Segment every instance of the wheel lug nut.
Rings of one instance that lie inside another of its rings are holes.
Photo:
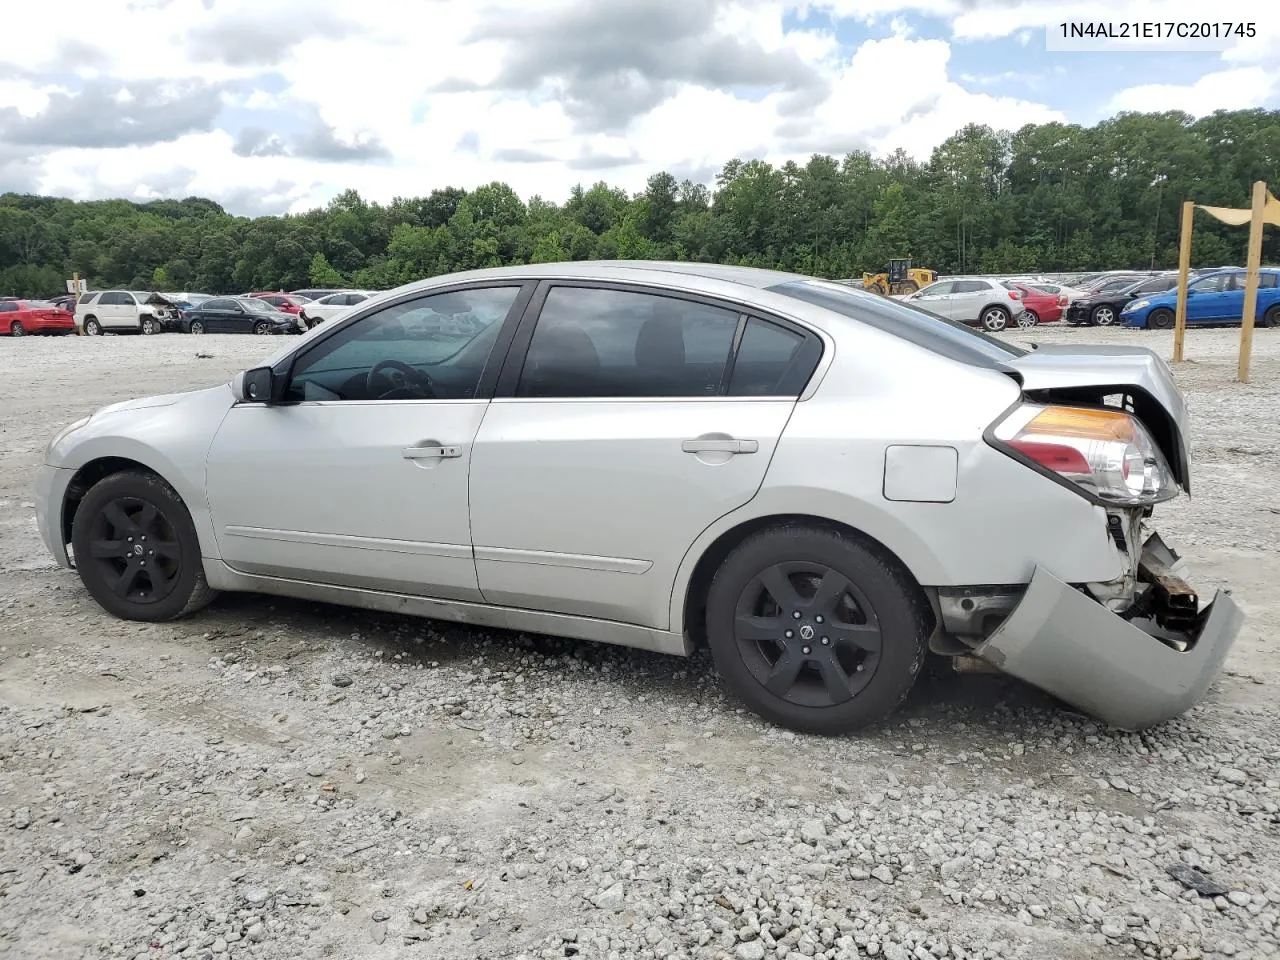
[[[824,636],[821,639],[821,643],[824,645],[829,645],[830,641],[828,637]]]
[[[823,616],[819,615],[815,617],[815,622],[820,624],[824,622],[824,620]]]
[[[794,631],[789,629],[785,631],[784,636],[789,639],[794,637]]]
[[[793,611],[793,618],[796,619],[800,619],[801,617],[801,612],[797,610],[798,611]]]
[[[802,652],[807,655],[811,653],[812,651],[810,646],[807,645],[802,648]]]

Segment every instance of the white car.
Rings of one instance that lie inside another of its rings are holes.
[[[1179,575],[1178,559],[1147,526],[1152,510],[1190,486],[1186,411],[1166,363],[1142,347],[1020,347],[888,298],[793,274],[698,263],[589,262],[528,265],[447,275],[399,288],[290,342],[262,364],[216,387],[113,404],[64,428],[50,441],[37,482],[37,525],[50,552],[110,614],[154,622],[197,611],[220,590],[260,592],[613,643],[683,656],[705,643],[730,691],[761,716],[799,730],[838,734],[878,720],[902,703],[929,652],[960,661],[977,658],[1123,728],[1136,729],[1186,711],[1212,682],[1241,625],[1241,613],[1226,591],[1204,606]]]
[[[149,335],[161,333],[178,318],[179,312],[175,306],[158,294],[151,292],[109,290],[88,293],[81,296],[75,311],[76,328],[93,337],[105,333],[138,333]]]
[[[376,292],[351,290],[336,292],[322,296],[315,300],[304,304],[301,308],[299,316],[306,327],[314,326],[341,315],[356,306],[375,296]]]
[[[998,332],[1017,322],[1017,318],[1026,310],[1019,293],[1000,281],[984,278],[959,278],[938,281],[902,298],[904,302],[911,303],[939,316],[968,324],[979,324],[987,331]]]

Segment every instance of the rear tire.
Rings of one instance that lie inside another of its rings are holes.
[[[1093,324],[1100,326],[1109,326],[1114,325],[1116,318],[1115,309],[1109,305],[1103,304],[1094,308],[1091,314],[1091,320]]]
[[[89,593],[106,611],[121,619],[152,622],[174,619],[207,605],[217,594],[206,582],[197,534],[187,508],[172,487],[156,475],[138,471],[126,471],[107,476],[92,487],[77,508],[71,530],[77,572]]]
[[[985,309],[980,318],[980,322],[983,328],[989,332],[1000,332],[1006,328],[1010,319],[1009,311],[999,306],[993,306]]]
[[[1017,323],[1018,327],[1022,329],[1029,329],[1039,324],[1039,316],[1032,309],[1026,309],[1019,317]]]
[[[158,322],[150,317],[143,317],[140,323],[140,330],[143,335],[153,335],[159,332]]]
[[[1158,309],[1153,311],[1148,315],[1147,324],[1148,328],[1155,329],[1170,329],[1174,327],[1175,323],[1175,316],[1172,311],[1165,309]]]
[[[89,336],[98,336],[102,335],[102,330],[98,320],[91,316],[86,318],[84,325],[85,334]]]
[[[929,628],[928,603],[916,584],[901,566],[856,535],[818,526],[795,523],[766,529],[747,538],[725,558],[708,590],[706,622],[708,640],[716,667],[730,691],[762,718],[797,731],[829,735],[851,732],[884,719],[904,701],[923,665]]]
[[[11,323],[9,331],[11,336],[18,337],[24,336],[26,332],[22,322],[15,320]]]

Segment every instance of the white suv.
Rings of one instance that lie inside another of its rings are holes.
[[[177,310],[155,293],[131,291],[101,291],[83,295],[76,308],[75,315],[76,328],[93,337],[108,332],[120,333],[131,332],[149,335],[163,332],[167,322],[177,316]]]
[[[969,324],[980,324],[986,331],[995,332],[1003,330],[1017,319],[1026,309],[1019,293],[999,281],[982,278],[962,278],[938,281],[902,299],[939,316]]]

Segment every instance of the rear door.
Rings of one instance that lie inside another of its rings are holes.
[[[735,305],[643,287],[577,282],[542,283],[518,331],[495,397],[475,439],[470,484],[471,524],[479,586],[487,602],[598,618],[667,629],[671,591],[679,562],[698,535],[716,519],[748,502],[759,488],[781,431],[823,351],[820,338],[787,324],[749,317]]]
[[[994,296],[993,288],[985,281],[979,280],[957,280],[948,301],[949,315],[951,319],[966,322],[976,321],[982,309]]]

